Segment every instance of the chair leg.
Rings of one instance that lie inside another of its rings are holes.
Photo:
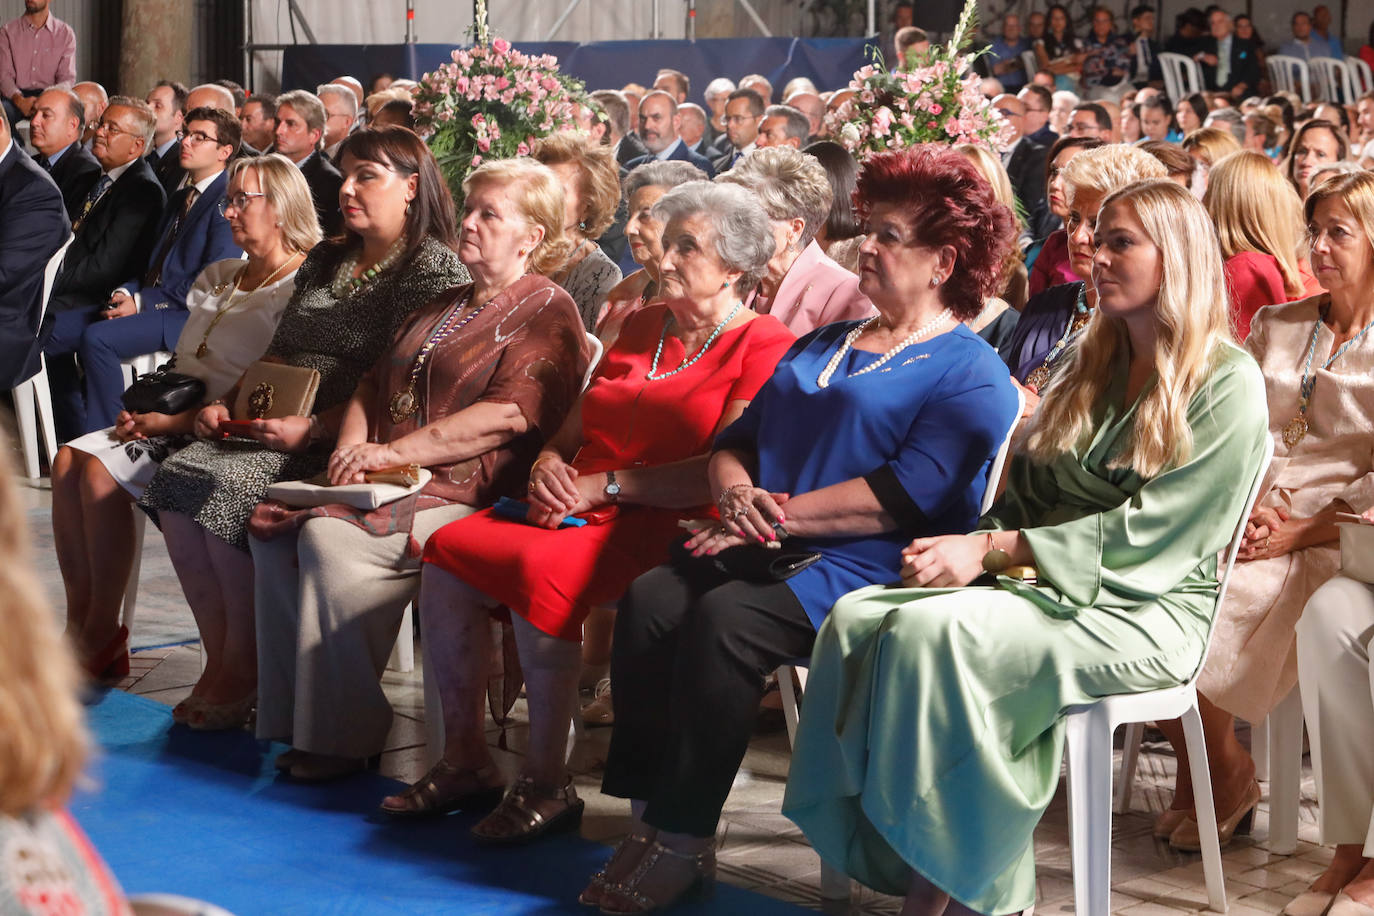
[[[799,718],[797,698],[792,679],[794,670],[793,666],[784,665],[777,668],[776,675],[783,706],[783,712],[789,740],[789,747],[794,747],[797,726]]]
[[[39,430],[42,436],[41,440],[50,468],[57,454],[56,430],[51,393],[46,374],[45,363],[40,356],[40,372],[32,379],[34,397],[37,404]]]
[[[1075,913],[1084,916],[1109,913],[1110,907],[1112,788],[1111,726],[1106,710],[1099,704],[1068,716],[1066,724],[1066,749],[1068,756],[1068,789],[1072,872],[1074,880]]]
[[[1195,804],[1201,844],[1203,865],[1210,907],[1217,912],[1226,912],[1227,905],[1215,811],[1202,720],[1195,700],[1181,718],[1193,783]],[[1105,908],[1094,912],[1108,912]]]
[[[1118,814],[1126,813],[1129,809],[1135,773],[1137,767],[1140,746],[1143,740],[1144,722],[1127,723],[1124,738],[1121,769],[1117,779],[1114,811]]]
[[[1269,729],[1269,721],[1267,717],[1257,723],[1251,723],[1251,751],[1255,766],[1255,773],[1257,780],[1266,781],[1270,780]]]
[[[133,560],[124,597],[122,617],[124,626],[132,635],[140,582],[141,565],[147,520],[146,514],[135,506],[133,510],[134,525]]]
[[[30,479],[38,479],[41,473],[38,433],[35,415],[35,385],[32,379],[21,383],[12,390],[13,397],[26,477]]]
[[[1288,856],[1296,851],[1301,789],[1301,768],[1303,725],[1303,716],[1299,689],[1295,686],[1269,715],[1269,852]]]

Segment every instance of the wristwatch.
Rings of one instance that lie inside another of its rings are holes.
[[[610,503],[617,503],[622,489],[616,480],[615,471],[606,471],[606,484],[603,492]]]

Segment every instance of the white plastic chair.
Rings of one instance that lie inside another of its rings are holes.
[[[50,390],[48,384],[45,361],[40,352],[38,372],[32,377],[20,383],[12,389],[26,476],[31,479],[39,479],[41,472],[39,448],[43,449],[50,466],[57,452],[56,437]],[[74,236],[69,235],[62,246],[49,260],[45,267],[39,327],[45,317],[55,279]]]
[[[1158,57],[1166,86],[1166,93],[1175,104],[1187,95],[1203,91],[1203,83],[1199,66],[1195,61],[1185,55],[1169,52],[1161,52]]]
[[[1125,747],[1137,749],[1143,722],[1182,718],[1202,846],[1203,865],[1210,907],[1224,913],[1227,907],[1218,834],[1201,717],[1198,708],[1196,681],[1207,653],[1205,646],[1193,677],[1183,685],[1146,692],[1105,697],[1098,702],[1066,710],[1066,746],[1071,833],[1071,851],[1076,913],[1085,916],[1110,912],[1110,892],[1112,796],[1112,735],[1119,724],[1130,724]],[[1266,437],[1263,456],[1220,572],[1216,606],[1221,606],[1243,534],[1273,453],[1273,437]],[[1134,752],[1128,761],[1123,757],[1123,783],[1134,770]]]
[[[1346,56],[1345,62],[1355,84],[1356,98],[1374,90],[1374,73],[1369,64],[1359,57],[1351,56]]]
[[[1282,55],[1272,55],[1267,58],[1268,73],[1276,91],[1297,92],[1305,103],[1311,101],[1312,96],[1308,62],[1298,57]]]
[[[1028,83],[1033,81],[1036,74],[1039,70],[1039,64],[1037,56],[1033,50],[1028,50],[1021,53],[1020,58],[1026,73]]]
[[[1357,97],[1350,69],[1344,61],[1331,58],[1313,58],[1310,63],[1310,68],[1321,98],[1327,101],[1350,103]]]

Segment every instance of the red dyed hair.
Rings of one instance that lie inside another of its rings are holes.
[[[917,244],[929,248],[952,247],[956,253],[955,268],[942,288],[942,299],[960,321],[972,318],[984,308],[985,300],[1001,291],[1004,261],[1016,239],[1015,214],[995,199],[992,187],[968,159],[947,146],[925,145],[871,156],[863,164],[854,194],[854,207],[861,220],[867,220],[875,203],[892,204],[905,214],[907,225]]]

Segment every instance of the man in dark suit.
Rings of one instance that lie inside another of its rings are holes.
[[[625,164],[631,170],[638,165],[653,159],[688,161],[706,173],[709,179],[714,177],[715,171],[710,160],[691,152],[680,137],[681,117],[677,109],[677,104],[669,94],[660,90],[655,90],[647,94],[641,101],[639,107],[639,135],[651,153]]]
[[[1255,92],[1261,78],[1257,47],[1253,41],[1235,36],[1231,16],[1222,9],[1213,9],[1209,16],[1210,37],[1205,42],[1203,51],[1194,58],[1200,63],[1206,90],[1226,93],[1237,100]]]
[[[43,329],[49,381],[54,393],[54,410],[59,441],[73,438],[85,432],[85,408],[75,356],[87,326],[98,320],[119,284],[145,267],[158,240],[156,228],[167,198],[144,156],[154,134],[156,117],[146,102],[119,96],[111,99],[97,130],[93,151],[103,170],[83,201],[73,228],[75,235],[55,283]]]
[[[159,82],[148,94],[145,101],[156,116],[156,125],[152,142],[145,155],[151,168],[168,196],[179,188],[185,175],[180,165],[180,138],[183,127],[189,90],[181,83],[163,80]]]
[[[1155,10],[1150,5],[1139,5],[1131,10],[1131,22],[1134,33],[1130,46],[1131,66],[1127,77],[1137,89],[1152,86],[1159,88],[1164,86],[1162,68],[1158,57],[1160,50],[1158,43],[1153,37],[1156,24]]]
[[[309,186],[321,227],[326,237],[337,235],[343,229],[339,195],[343,179],[338,169],[324,157],[321,151],[326,119],[326,109],[318,96],[302,90],[294,90],[277,97],[275,151],[287,157],[299,167]]]
[[[748,89],[737,89],[729,95],[725,108],[726,147],[722,149],[722,155],[713,164],[718,172],[728,171],[737,161],[754,149],[759,125],[766,107],[762,97],[755,91]]]
[[[241,149],[245,150],[252,149],[258,151],[255,155],[264,153],[274,144],[276,100],[271,95],[253,94],[245,100],[240,113],[240,123],[242,134]]]
[[[62,193],[69,221],[75,219],[86,194],[103,169],[91,153],[82,147],[80,141],[84,125],[84,106],[76,93],[64,88],[52,88],[38,97],[31,121],[31,142],[38,151],[34,158],[35,162],[50,174]]]
[[[231,228],[219,208],[228,188],[226,165],[238,148],[241,130],[234,112],[202,106],[187,112],[180,159],[189,183],[170,197],[155,234],[158,241],[146,266],[112,293],[104,315],[86,328],[78,352],[85,379],[86,432],[112,427],[121,408],[123,385],[122,361],[142,354],[173,350],[188,317],[186,296],[204,267],[221,260],[241,258],[243,253],[233,239]]]
[[[1049,234],[1053,214],[1049,211],[1046,196],[1045,177],[1048,148],[1023,135],[1025,128],[1025,103],[1014,95],[1004,94],[994,98],[993,104],[1016,131],[1016,140],[1002,154],[1003,163],[1007,170],[1012,187],[1027,216],[1028,241],[1040,239]]]
[[[678,109],[681,119],[681,136],[690,151],[713,161],[721,156],[722,152],[708,142],[708,120],[704,109],[694,103],[680,103]]]
[[[40,348],[38,342],[43,303],[44,267],[71,234],[60,191],[50,177],[30,159],[19,145],[13,142],[7,118],[0,117],[0,388],[9,389],[37,373]]]

